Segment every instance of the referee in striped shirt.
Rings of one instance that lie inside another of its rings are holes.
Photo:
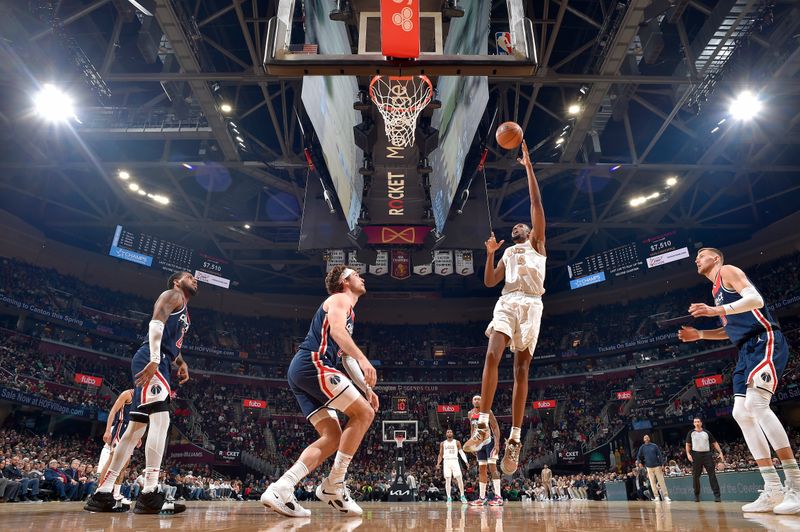
[[[710,485],[715,497],[715,502],[721,502],[720,489],[716,476],[714,459],[711,450],[712,445],[719,454],[719,459],[723,460],[723,453],[718,443],[712,434],[704,429],[702,420],[696,416],[693,420],[694,429],[687,434],[685,445],[687,458],[692,464],[693,485],[696,503],[700,501],[700,477],[704,468],[708,474]]]

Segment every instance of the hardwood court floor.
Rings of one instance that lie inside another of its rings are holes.
[[[321,503],[306,504],[312,512],[312,518],[291,519],[278,516],[254,501],[245,503],[225,502],[189,502],[186,513],[168,517],[132,514],[92,514],[82,510],[83,503],[0,504],[0,531],[32,530],[44,532],[125,530],[146,531],[165,529],[199,531],[203,530],[276,532],[281,531],[326,531],[335,532],[400,531],[415,530],[437,532],[503,532],[525,530],[561,532],[569,531],[634,530],[678,531],[685,530],[800,530],[800,516],[779,516],[768,514],[741,514],[741,503],[693,503],[609,502],[509,503],[505,507],[468,508],[456,503],[449,507],[444,503],[363,503],[364,515],[360,518],[341,518]]]

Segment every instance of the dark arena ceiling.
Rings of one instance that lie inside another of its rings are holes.
[[[277,0],[154,0],[185,16],[191,30],[173,43],[167,19],[142,16],[128,0],[6,0],[0,3],[0,207],[40,229],[47,237],[106,255],[117,224],[149,233],[229,261],[238,288],[251,292],[318,293],[324,265],[321,251],[297,251],[308,169],[304,149],[318,150],[317,140],[302,127],[301,78],[268,75],[262,65],[268,20],[276,14]],[[678,230],[688,242],[719,246],[748,240],[754,232],[798,210],[800,194],[800,6],[796,1],[709,0],[545,0],[524,2],[525,16],[532,20],[539,56],[537,74],[521,78],[489,77],[489,102],[467,161],[478,161],[483,141],[488,151],[485,171],[492,225],[499,238],[507,238],[514,223],[530,221],[526,176],[513,155],[498,148],[488,124],[512,120],[522,124],[540,182],[547,220],[548,291],[568,290],[566,265],[586,256],[664,232]],[[370,289],[390,291],[418,290],[453,295],[485,295],[480,270],[484,257],[478,252],[476,276],[414,276],[402,282],[386,276],[370,278]],[[32,96],[47,82],[63,88],[75,98],[76,120],[52,125],[33,114]],[[758,95],[764,107],[752,121],[735,121],[729,115],[730,101],[746,88]],[[170,199],[166,206],[129,191],[131,181]],[[620,17],[630,10],[641,11],[637,26],[619,25]],[[505,0],[492,2],[492,18],[505,16]],[[629,201],[639,196],[654,196],[647,203],[633,207]],[[582,111],[574,117],[567,108],[578,100]],[[473,235],[479,250],[487,234]],[[228,114],[218,108],[223,101],[233,106]],[[120,170],[131,174],[129,182],[119,179]]]

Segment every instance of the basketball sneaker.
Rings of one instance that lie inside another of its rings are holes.
[[[86,511],[95,512],[114,512],[115,510],[116,502],[111,492],[101,492],[97,491],[88,500],[84,508]]]
[[[344,483],[331,484],[326,476],[316,489],[316,495],[319,500],[326,503],[343,514],[360,516],[364,512],[361,508],[350,496],[349,490]]]
[[[521,448],[521,442],[518,440],[507,439],[506,442],[506,448],[501,464],[501,469],[505,475],[511,475],[517,471],[519,458]]]
[[[125,504],[126,499],[115,499],[115,505],[112,511],[117,512],[126,512],[130,510],[130,502],[126,503]]]
[[[164,493],[157,490],[150,492],[140,494],[136,502],[133,512],[139,514],[150,514],[171,515],[184,512],[186,509],[185,505],[175,503],[171,501],[166,501]]]
[[[291,488],[284,489],[276,484],[271,484],[264,492],[261,496],[260,501],[263,505],[281,515],[289,517],[307,517],[311,515],[310,510],[303,508],[298,502]]]
[[[481,507],[486,506],[487,502],[486,499],[485,499],[478,498],[474,500],[469,502],[469,506],[474,507]]]
[[[446,503],[447,502],[449,504],[453,503],[452,502],[452,497],[447,497]]]
[[[496,494],[493,498],[488,501],[488,505],[491,506],[502,506],[504,505],[504,501],[502,497]]]
[[[463,504],[468,504],[468,500],[467,499],[463,494],[460,498],[460,502]]]
[[[464,444],[463,447],[464,452],[471,453],[476,452],[486,445],[491,442],[491,436],[488,425],[484,423],[477,425],[475,432]]]
[[[755,513],[770,512],[783,501],[784,495],[781,490],[768,490],[760,490],[760,495],[754,502],[746,504],[742,506],[742,511],[746,513]]]
[[[784,487],[784,493],[783,500],[781,503],[774,507],[773,512],[776,514],[780,514],[784,515],[800,513],[800,492],[794,488]]]

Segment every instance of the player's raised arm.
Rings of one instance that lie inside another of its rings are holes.
[[[541,195],[538,182],[535,176],[527,146],[524,140],[521,145],[522,155],[517,161],[526,168],[531,207],[531,224],[532,224],[530,236],[531,243],[540,254],[545,255],[545,218]]]
[[[505,263],[501,260],[495,268],[494,260],[495,252],[502,247],[505,241],[503,239],[498,243],[493,232],[491,232],[490,236],[485,243],[487,253],[487,257],[484,274],[484,286],[491,287],[495,286],[504,279],[505,271]]]

